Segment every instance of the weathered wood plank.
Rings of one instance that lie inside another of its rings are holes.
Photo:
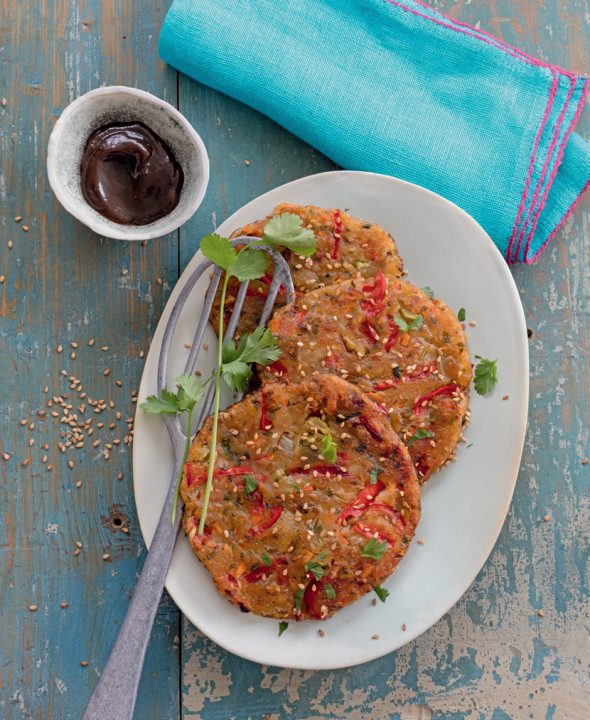
[[[393,654],[358,668],[331,672],[304,672],[258,666],[225,653],[184,620],[183,633],[183,718],[295,718],[299,720],[388,718],[399,720],[486,718],[501,720],[527,718],[586,718],[590,700],[587,679],[590,650],[588,642],[588,494],[590,465],[580,464],[588,453],[588,361],[588,286],[590,201],[586,198],[536,266],[513,269],[533,335],[531,342],[531,405],[528,437],[515,496],[507,521],[490,559],[461,601],[426,634]],[[212,179],[206,202],[190,227],[190,239],[182,230],[181,255],[185,264],[201,235],[211,230],[244,202],[287,180],[331,168],[329,162],[254,112],[181,76],[180,105],[204,137],[212,158]],[[488,31],[534,55],[579,72],[589,72],[588,43],[590,24],[587,3],[453,2],[431,3],[442,11]],[[583,135],[590,137],[590,114],[584,110],[577,129]]]
[[[178,248],[176,235],[143,246],[99,239],[65,213],[50,192],[45,175],[45,147],[55,119],[74,97],[101,84],[136,84],[176,103],[176,73],[156,60],[155,41],[168,3],[39,2],[3,3],[1,26],[0,92],[8,101],[0,110],[1,273],[6,279],[0,287],[1,359],[4,380],[0,392],[3,411],[0,447],[11,459],[0,463],[0,556],[2,583],[0,610],[0,716],[9,720],[80,717],[114,640],[143,561],[144,549],[132,497],[131,450],[123,441],[128,431],[125,419],[133,415],[132,391],[137,388],[143,364],[139,352],[147,349],[162,308],[178,274]],[[178,715],[179,612],[168,598],[162,602],[146,661],[137,718],[169,718]],[[85,434],[84,447],[60,452],[58,445],[67,426],[52,416],[47,399],[64,393],[78,419],[92,418],[93,435]],[[106,400],[106,410],[95,414],[88,399]],[[80,379],[82,388],[70,388],[69,375]],[[116,440],[107,461],[104,456],[105,445]]]

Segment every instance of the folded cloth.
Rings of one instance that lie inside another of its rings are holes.
[[[586,96],[588,79],[533,58],[478,29],[456,21],[415,0],[315,0],[306,4],[298,0],[233,0],[174,0],[165,21],[159,42],[160,57],[183,72],[263,112],[345,168],[385,173],[423,186],[458,204],[482,225],[509,262],[532,262],[565,220],[590,180],[590,146],[572,131]]]

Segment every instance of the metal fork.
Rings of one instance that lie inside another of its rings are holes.
[[[170,564],[183,513],[177,512],[174,525],[171,520],[176,487],[187,438],[178,416],[163,415],[174,449],[174,468],[164,504],[150,548],[120,631],[97,685],[82,716],[82,720],[132,720],[146,649]],[[173,307],[164,332],[158,365],[157,380],[158,396],[166,385],[168,360],[175,328],[185,303],[193,288],[202,275],[213,266],[214,270],[186,364],[185,373],[193,372],[222,271],[209,260],[204,260],[193,272],[183,287]],[[284,286],[288,302],[293,302],[295,295],[289,268],[284,258],[275,248],[260,245],[255,248],[271,255],[274,263],[274,273],[259,325],[267,323],[280,287]],[[231,317],[223,339],[224,344],[234,335],[248,286],[248,281],[241,283]],[[214,398],[214,387],[211,383],[205,398],[195,434],[211,411]],[[242,236],[231,241],[234,246],[250,242],[253,238]]]

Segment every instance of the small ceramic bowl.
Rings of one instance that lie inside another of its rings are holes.
[[[113,86],[93,90],[77,99],[66,108],[56,123],[49,139],[47,159],[48,178],[53,191],[64,208],[96,233],[111,238],[136,241],[162,236],[175,230],[190,218],[202,202],[209,181],[209,159],[201,138],[183,115],[168,103],[147,92],[125,86]],[[88,138],[97,129],[110,123],[141,121],[156,133],[167,143],[183,170],[184,180],[178,205],[171,213],[148,225],[138,226],[114,223],[95,211],[83,197],[80,178],[80,164]]]

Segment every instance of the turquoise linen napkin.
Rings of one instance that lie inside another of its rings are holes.
[[[160,57],[184,73],[263,112],[345,168],[383,173],[421,185],[451,200],[468,212],[484,227],[509,262],[532,262],[565,220],[590,181],[590,146],[572,131],[586,96],[588,79],[542,62],[479,30],[449,18],[415,0],[281,0],[174,0],[165,20],[159,42]]]

